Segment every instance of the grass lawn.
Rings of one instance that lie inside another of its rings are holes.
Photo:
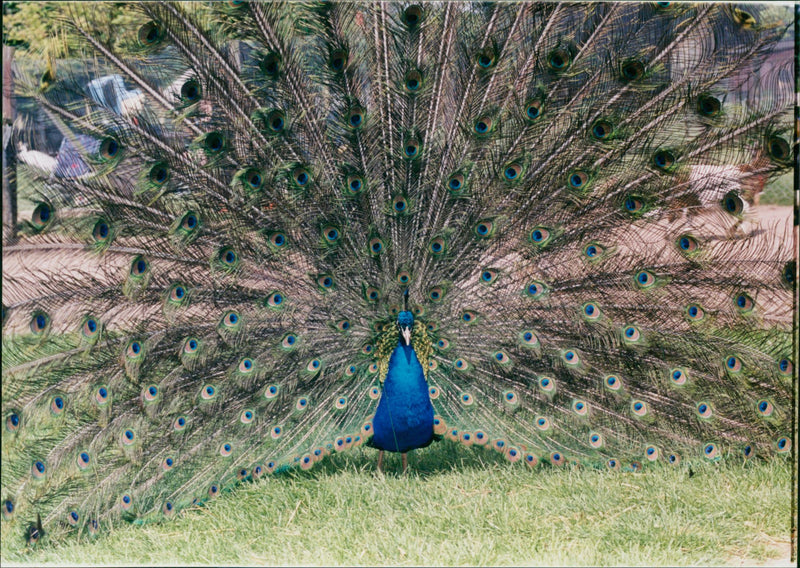
[[[43,543],[31,550],[3,522],[2,561],[6,564],[223,565],[647,565],[755,565],[788,556],[791,472],[789,460],[744,463],[736,456],[717,463],[650,467],[641,472],[611,472],[586,468],[539,466],[536,470],[499,460],[492,449],[462,448],[447,441],[411,454],[408,474],[401,476],[399,456],[389,456],[385,475],[374,472],[376,452],[365,448],[330,457],[309,472],[292,471],[244,484],[204,506],[185,511],[172,521],[142,526],[124,525],[82,542]]]

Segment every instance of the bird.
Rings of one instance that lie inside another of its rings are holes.
[[[402,455],[433,443],[463,446],[530,469],[584,467],[630,471],[731,460],[783,459],[792,449],[792,297],[798,270],[789,225],[754,221],[751,209],[766,182],[792,169],[794,150],[790,7],[754,4],[487,2],[147,2],[126,5],[131,17],[109,28],[89,3],[61,7],[57,34],[74,56],[16,70],[14,89],[38,119],[17,118],[17,137],[38,152],[47,130],[62,136],[56,170],[18,167],[30,184],[33,208],[3,249],[2,530],[33,543],[101,535],[117,524],[166,520],[243,482],[283,471],[311,469],[329,455],[357,448]]]

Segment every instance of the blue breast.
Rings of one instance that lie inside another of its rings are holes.
[[[431,443],[433,436],[433,419],[434,413],[422,367],[412,346],[398,345],[391,354],[389,361],[388,372],[384,382],[381,398],[373,420],[373,436],[371,444],[379,449],[396,452],[404,452],[426,446]]]

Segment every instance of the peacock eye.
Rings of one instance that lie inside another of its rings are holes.
[[[414,28],[419,24],[422,19],[423,14],[422,9],[419,5],[411,5],[406,8],[403,12],[402,18],[404,23],[410,28]]]
[[[632,325],[624,328],[623,331],[624,340],[630,343],[634,343],[638,341],[641,337],[641,333],[637,327]]]
[[[372,287],[371,286],[366,288],[364,294],[365,298],[368,302],[373,303],[378,301],[380,297],[380,292],[378,288]]]
[[[355,195],[361,192],[364,188],[364,181],[362,177],[357,175],[348,175],[345,181],[345,186],[347,194]]]
[[[159,162],[153,165],[149,171],[148,178],[155,186],[164,186],[170,179],[170,171],[166,163]]]
[[[523,170],[522,165],[516,162],[514,162],[505,166],[503,170],[503,174],[504,178],[508,181],[514,181],[520,178]]]
[[[286,116],[283,111],[276,109],[267,113],[262,119],[267,134],[276,135],[284,132],[286,125]]]
[[[700,115],[707,117],[715,117],[720,114],[722,107],[720,100],[708,94],[701,94],[697,100],[697,110]]]
[[[653,286],[655,283],[655,276],[650,272],[646,270],[642,270],[636,274],[635,278],[637,286],[644,289]]]
[[[494,222],[490,220],[482,220],[477,223],[474,228],[474,234],[479,238],[486,238],[491,237],[494,231]]]
[[[582,170],[571,172],[568,177],[568,181],[569,187],[573,189],[580,190],[584,189],[587,185],[589,181],[589,174]]]
[[[580,364],[580,357],[577,352],[571,349],[563,351],[562,356],[563,361],[568,365],[575,366]]]
[[[323,237],[327,243],[335,243],[340,239],[341,234],[338,228],[334,226],[330,225],[323,228],[322,233]]]
[[[274,308],[278,308],[282,306],[285,300],[285,298],[283,294],[277,291],[268,296],[266,302],[269,307]]]
[[[347,114],[346,118],[346,122],[349,128],[356,130],[362,127],[365,119],[365,110],[359,107],[353,107]]]
[[[677,239],[677,244],[680,250],[685,253],[692,253],[698,251],[699,245],[696,239],[690,235],[683,235]]]
[[[571,64],[571,55],[566,49],[556,49],[548,54],[547,59],[547,64],[551,70],[557,73],[567,70]]]
[[[477,119],[474,124],[473,128],[474,132],[480,136],[488,134],[492,131],[494,123],[493,119],[487,116],[484,116]]]
[[[375,237],[370,240],[368,244],[370,253],[374,256],[376,256],[383,252],[384,248],[384,243],[379,237]]]
[[[416,138],[410,138],[405,141],[403,149],[404,157],[407,159],[413,159],[417,158],[420,154],[420,147],[421,149],[420,141]]]
[[[680,386],[685,384],[689,379],[687,372],[683,369],[677,368],[670,371],[670,380],[675,384]]]
[[[94,227],[92,231],[92,236],[97,243],[105,242],[109,239],[110,233],[110,226],[105,220],[101,219],[96,222]]]
[[[250,168],[244,172],[242,178],[244,182],[245,186],[248,191],[256,191],[262,188],[263,182],[263,174],[258,170],[254,168]]]
[[[439,256],[445,253],[445,242],[444,238],[440,237],[436,237],[430,242],[429,249],[432,254],[436,256]]]
[[[187,293],[186,289],[183,285],[179,284],[174,284],[171,288],[169,294],[170,300],[178,303],[182,302],[185,298]]]
[[[95,392],[95,399],[98,405],[103,405],[107,402],[110,395],[109,388],[104,385],[97,388]]]
[[[238,313],[234,311],[228,311],[223,315],[222,322],[223,326],[233,329],[239,326],[241,319]]]
[[[66,405],[65,397],[58,395],[52,398],[51,403],[50,410],[54,415],[58,415],[62,414]]]
[[[284,247],[287,243],[287,238],[285,234],[280,232],[274,232],[269,237],[270,242],[275,248],[279,249]]]
[[[691,304],[686,307],[686,316],[689,320],[694,322],[702,320],[705,316],[705,312],[702,307],[698,304]]]
[[[545,285],[541,282],[537,281],[532,281],[525,287],[525,292],[528,297],[535,299],[539,299],[546,293],[547,289]]]
[[[487,268],[480,272],[480,281],[485,284],[492,284],[497,278],[498,274],[496,270]]]
[[[496,55],[493,50],[487,49],[477,54],[477,63],[481,69],[489,69],[495,66],[496,62]]]
[[[743,313],[747,312],[752,311],[754,306],[754,302],[750,296],[744,293],[741,293],[736,296],[734,300],[736,307],[739,311]]]
[[[610,137],[613,132],[613,127],[609,121],[605,120],[599,120],[592,125],[591,132],[593,137],[597,140],[601,141],[606,140]]]
[[[155,21],[150,21],[139,28],[138,35],[138,41],[143,46],[152,46],[158,44],[163,39],[164,31],[161,25]]]
[[[723,210],[732,215],[739,216],[744,212],[744,202],[741,197],[734,192],[730,192],[724,196],[721,203]]]
[[[295,346],[298,340],[297,336],[293,334],[288,334],[283,338],[282,343],[283,347],[287,348],[291,348]]]
[[[403,195],[398,195],[393,199],[392,206],[394,212],[399,214],[407,212],[408,208],[408,201]]]
[[[224,135],[219,132],[209,132],[203,139],[203,146],[209,154],[219,154],[225,149],[226,143]]]
[[[596,259],[602,255],[605,251],[603,247],[595,243],[591,243],[584,248],[584,253],[588,259]]]
[[[674,155],[671,151],[667,150],[658,150],[653,156],[652,161],[654,166],[659,169],[665,171],[672,167],[675,163],[676,159]]]
[[[159,391],[158,387],[155,385],[149,385],[144,388],[142,392],[142,397],[146,403],[155,401],[158,397]]]
[[[448,190],[452,193],[457,193],[461,192],[464,188],[465,182],[465,177],[462,173],[457,173],[450,176],[447,183]]]
[[[219,251],[218,255],[218,259],[224,266],[228,267],[232,267],[236,266],[238,259],[236,252],[230,247],[225,247]]]
[[[99,151],[100,158],[104,160],[110,160],[118,156],[121,151],[121,147],[119,143],[115,138],[107,137],[101,143]]]
[[[772,403],[767,400],[759,400],[757,403],[757,410],[762,416],[767,417],[771,416],[774,411],[774,407]]]
[[[334,281],[331,275],[324,274],[317,277],[317,283],[322,290],[323,291],[330,290],[334,288]]]
[[[294,183],[297,187],[302,188],[308,185],[311,180],[311,176],[309,172],[306,168],[302,167],[298,167],[293,170],[291,176]]]
[[[203,386],[200,392],[200,395],[203,400],[213,400],[217,393],[217,389],[212,385],[208,384]]]
[[[46,313],[42,312],[36,312],[33,316],[31,320],[30,327],[31,331],[36,335],[40,335],[44,333],[48,327],[50,323],[50,317]]]
[[[640,79],[644,74],[644,66],[642,62],[638,60],[628,60],[621,65],[620,74],[623,81],[628,82]]]
[[[329,59],[329,64],[332,70],[336,72],[342,72],[345,68],[347,64],[348,60],[348,54],[345,50],[341,49],[336,49],[331,52]]]
[[[44,202],[40,202],[35,207],[31,217],[32,223],[36,229],[41,229],[48,225],[53,220],[53,209],[51,205]]]
[[[541,116],[543,104],[541,100],[536,99],[528,102],[525,106],[525,117],[529,122],[533,122]]]
[[[78,468],[82,470],[87,469],[91,461],[91,457],[89,453],[85,451],[83,451],[78,454],[76,461]]]
[[[542,227],[536,227],[531,231],[530,235],[530,239],[534,244],[539,245],[543,245],[549,241],[550,237],[550,232],[548,228]]]
[[[586,319],[591,320],[595,320],[599,319],[601,315],[601,311],[597,304],[593,302],[590,302],[583,305],[582,311]]]
[[[132,340],[127,344],[126,355],[129,359],[136,359],[141,357],[143,353],[143,347],[139,340]]]
[[[697,404],[696,409],[698,416],[702,418],[709,418],[713,415],[713,411],[711,405],[707,402],[701,402]]]
[[[281,67],[281,60],[280,55],[274,52],[270,52],[263,57],[259,64],[260,71],[270,78],[276,78],[279,74]]]
[[[624,209],[629,213],[636,214],[642,211],[644,206],[644,202],[640,198],[633,196],[628,196],[623,203]]]
[[[405,77],[404,86],[406,90],[410,93],[414,93],[418,92],[421,88],[423,82],[421,73],[417,70],[413,70],[406,73]]]
[[[631,409],[633,413],[637,416],[643,416],[647,414],[648,410],[646,403],[640,400],[634,400],[631,404]]]
[[[510,356],[504,351],[501,350],[494,353],[493,356],[494,361],[502,365],[508,364],[511,360]],[[517,402],[517,395],[509,391],[505,396],[506,402],[513,404]]]
[[[141,276],[145,274],[149,268],[149,264],[145,258],[140,256],[134,258],[131,264],[130,271],[131,276]]]
[[[522,344],[527,347],[530,348],[534,347],[538,345],[538,339],[537,334],[530,330],[526,330],[520,333],[520,337]]]
[[[791,160],[792,154],[791,148],[788,142],[782,138],[777,136],[773,136],[768,139],[767,148],[769,156],[775,161],[782,164]]]
[[[180,91],[180,96],[184,103],[188,104],[192,104],[200,100],[201,96],[201,88],[199,82],[195,79],[189,79],[182,84]]]

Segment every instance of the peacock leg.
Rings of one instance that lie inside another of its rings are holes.
[[[384,455],[384,451],[380,450],[379,452],[377,464],[377,470],[381,472],[382,472],[382,464]]]
[[[403,473],[405,473],[407,469],[407,453],[402,453],[401,455],[402,459],[402,463]]]

